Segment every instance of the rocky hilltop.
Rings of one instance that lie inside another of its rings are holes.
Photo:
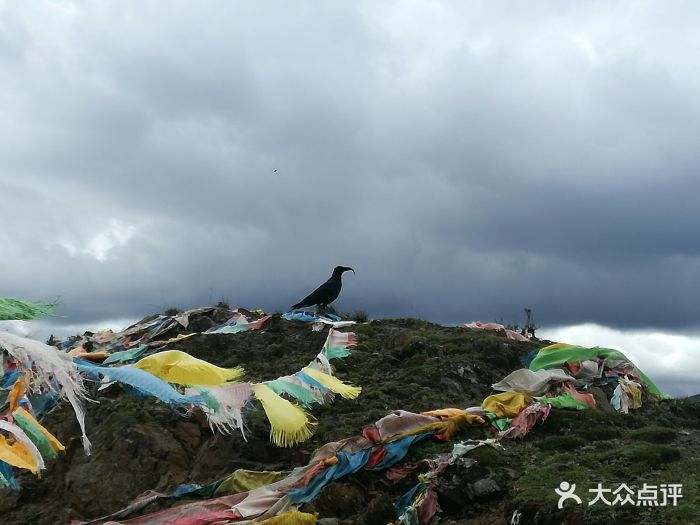
[[[182,414],[154,397],[140,396],[117,383],[100,390],[91,384],[86,413],[86,428],[94,449],[86,457],[80,442],[80,429],[69,404],[62,403],[41,421],[67,448],[55,459],[49,460],[41,478],[16,471],[21,490],[0,489],[0,522],[7,524],[52,524],[86,521],[112,515],[112,521],[126,523],[138,516],[194,502],[211,500],[205,487],[238,471],[268,471],[286,473],[308,464],[319,447],[355,436],[397,409],[417,414],[438,409],[477,407],[494,392],[492,385],[525,365],[536,350],[550,342],[510,340],[503,333],[442,326],[415,319],[385,319],[344,327],[358,336],[351,355],[333,362],[335,376],[346,383],[363,388],[356,400],[336,396],[333,402],[309,408],[316,424],[312,438],[288,448],[270,443],[270,425],[262,408],[251,406],[245,413],[246,435],[215,433],[200,413]],[[383,525],[397,521],[396,504],[424,480],[436,498],[434,524],[527,524],[700,523],[700,402],[659,398],[642,389],[641,407],[626,414],[615,411],[610,404],[616,382],[584,390],[595,399],[595,409],[552,408],[545,420],[537,422],[522,439],[501,438],[500,446],[479,446],[448,463],[456,444],[497,437],[496,424],[457,424],[446,433],[444,424],[432,439],[416,440],[392,469],[360,469],[323,486],[315,496],[298,510],[317,515],[318,523]],[[163,336],[174,340],[166,346],[224,368],[244,367],[246,381],[263,381],[293,373],[307,365],[325,344],[328,329],[314,331],[311,324],[271,316],[259,330],[212,334],[202,334],[231,316],[226,308],[214,308],[190,317],[188,326],[177,327]],[[588,504],[596,487],[610,488],[607,499],[623,484],[636,493],[645,487],[682,484],[682,497],[663,505],[606,504]],[[133,513],[116,519],[113,514],[149,491],[169,496],[184,483],[204,487],[199,493],[190,485],[183,497],[160,497]],[[574,483],[582,504],[567,500],[562,510],[557,507],[561,482]],[[94,336],[89,334],[72,342],[75,347]],[[187,333],[197,334],[182,340],[176,336]],[[424,475],[442,463],[434,475]]]

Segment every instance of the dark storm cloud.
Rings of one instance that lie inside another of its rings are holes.
[[[416,316],[444,322],[500,319],[520,322],[524,306],[533,308],[541,325],[599,322],[610,326],[688,328],[698,323],[699,243],[695,197],[700,189],[697,135],[700,105],[696,95],[700,73],[690,60],[700,46],[693,33],[694,3],[673,12],[651,3],[632,3],[622,13],[596,2],[520,12],[504,4],[323,4],[143,3],[64,4],[5,6],[0,31],[1,98],[0,133],[3,256],[0,262],[6,295],[34,299],[61,295],[64,318],[73,323],[140,316],[172,306],[196,306],[225,298],[235,305],[283,310],[325,279],[336,264],[353,265],[338,307],[344,310],[365,309],[373,316]]]

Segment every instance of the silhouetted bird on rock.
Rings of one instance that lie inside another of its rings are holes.
[[[292,306],[293,309],[309,307],[316,305],[324,308],[336,300],[340,293],[342,286],[342,274],[346,271],[352,271],[355,275],[355,270],[349,267],[337,266],[334,269],[331,277],[325,282],[300,302]]]

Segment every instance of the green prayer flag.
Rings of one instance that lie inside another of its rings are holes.
[[[495,414],[491,412],[486,412],[484,415],[485,418],[488,419],[491,424],[500,431],[503,431],[510,427],[510,424],[513,418],[500,418]]]
[[[312,391],[300,385],[286,381],[282,379],[277,379],[263,383],[266,385],[277,394],[280,395],[284,393],[294,398],[305,407],[309,407],[315,403],[319,403],[320,401],[314,394]]]
[[[0,298],[0,320],[30,320],[37,319],[49,316],[53,314],[58,303],[57,301],[50,303],[34,303],[11,298]]]
[[[580,410],[586,410],[590,408],[588,405],[577,399],[569,392],[563,392],[557,396],[549,398],[548,397],[538,398],[539,402],[548,404],[555,408],[566,408]]]
[[[104,365],[115,363],[131,361],[137,359],[144,353],[148,350],[148,345],[137,347],[137,348],[121,351],[115,352],[110,355],[106,360],[101,363]]]
[[[12,415],[15,422],[25,433],[34,444],[44,457],[50,457],[52,458],[57,456],[57,452],[54,450],[46,436],[28,419],[16,410]]]
[[[324,346],[323,350],[325,355],[329,360],[334,359],[342,358],[346,357],[350,355],[350,351],[346,347],[340,346]]]
[[[626,361],[632,363],[622,352],[613,349],[597,347],[590,348],[586,348],[578,346],[569,346],[571,347],[556,348],[549,350],[540,351],[533,361],[530,363],[529,370],[536,371],[542,369],[549,369],[559,367],[566,363],[576,363],[581,361],[594,360],[598,357],[605,358],[614,358]],[[649,377],[636,367],[635,370],[644,381],[650,392],[663,397],[662,393]]]

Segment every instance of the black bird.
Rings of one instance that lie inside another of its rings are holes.
[[[325,283],[320,286],[300,302],[292,306],[293,309],[308,307],[318,305],[324,308],[338,298],[342,287],[342,281],[341,276],[346,271],[352,271],[355,275],[355,270],[349,267],[338,266],[334,268],[332,275]]]

